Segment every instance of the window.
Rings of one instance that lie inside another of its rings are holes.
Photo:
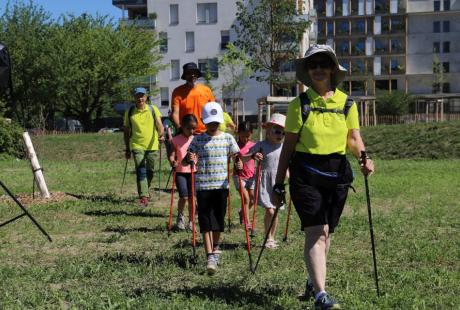
[[[334,3],[335,9],[335,16],[342,16],[343,14],[343,0],[337,0],[333,1],[336,3]]]
[[[443,21],[443,32],[450,32],[450,21]]]
[[[445,73],[449,73],[450,71],[450,63],[448,62],[443,62],[442,64],[443,72]]]
[[[351,81],[351,91],[353,95],[364,95],[365,91],[365,81]]]
[[[169,106],[169,88],[167,87],[161,87],[160,90],[160,94],[161,106]]]
[[[388,51],[388,41],[387,39],[379,38],[375,40],[375,50],[376,54],[386,54]]]
[[[280,72],[295,72],[295,65],[294,61],[285,61],[280,64]]]
[[[365,32],[365,20],[363,19],[360,19],[356,20],[352,20],[352,34],[359,33],[364,34]]]
[[[351,73],[354,75],[364,75],[365,73],[365,61],[362,59],[353,59],[351,62]]]
[[[445,41],[444,43],[443,41],[443,53],[450,53],[450,43],[449,41]]]
[[[392,17],[391,20],[391,32],[394,33],[400,33],[405,31],[405,22],[404,18],[400,17]]]
[[[227,48],[227,46],[230,42],[230,31],[226,30],[227,31],[221,31],[221,49],[223,50]]]
[[[165,32],[161,32],[159,33],[160,47],[160,52],[163,53],[167,53],[168,51],[168,42],[167,33]]]
[[[349,24],[348,20],[344,20],[346,21],[342,21],[337,25],[336,34],[349,34]]]
[[[364,38],[362,39],[358,39],[353,41],[351,45],[352,47],[352,55],[355,56],[365,55],[365,48],[366,48],[365,44],[365,40]]]
[[[317,24],[318,33],[318,37],[322,37],[326,36],[326,22],[323,20],[318,20],[318,26]]]
[[[178,4],[170,4],[170,25],[177,25],[179,22],[179,8]]]
[[[327,25],[327,35],[329,36],[333,35],[334,31],[334,27],[333,22],[329,22],[328,20]]]
[[[440,23],[440,21],[434,21],[433,24],[433,32],[436,33],[440,33],[441,31],[440,26],[441,28]]]
[[[171,79],[174,80],[178,80],[180,77],[180,61],[178,60],[171,60]]]
[[[433,42],[433,53],[440,53],[440,42]]]
[[[217,3],[198,3],[197,6],[197,23],[200,24],[212,24],[217,23]]]
[[[450,83],[446,82],[448,83],[443,83],[442,88],[442,92],[445,93],[450,93]]]
[[[390,11],[389,5],[389,1],[387,0],[375,0],[375,13],[378,14],[382,14],[389,13]]]
[[[441,1],[434,1],[433,3],[434,7],[434,11],[440,11],[440,7]]]
[[[391,67],[391,73],[394,74],[404,74],[405,70],[404,65],[403,66],[404,60],[402,59],[391,59],[390,65]]]
[[[400,54],[404,53],[405,49],[404,45],[403,40],[394,38],[396,39],[391,39],[391,52],[394,54]]]
[[[443,10],[445,11],[449,11],[450,9],[450,0],[445,0],[443,4],[444,4]]]
[[[336,52],[340,55],[344,56],[348,56],[349,54],[349,41],[347,40],[338,40],[336,44],[337,45]]]
[[[195,49],[195,43],[194,36],[194,32],[186,32],[186,49],[185,47],[186,52],[193,52]]]
[[[201,72],[205,75],[209,73],[213,79],[217,79],[218,77],[218,62],[217,58],[214,58],[210,59],[199,59],[198,61],[198,65]]]
[[[325,16],[326,14],[326,1],[322,0],[315,0],[314,3],[314,8],[316,9],[318,16]]]

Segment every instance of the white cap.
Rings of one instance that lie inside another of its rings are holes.
[[[286,116],[282,114],[278,113],[274,113],[273,115],[272,113],[270,120],[266,123],[269,124],[275,124],[280,126],[284,128],[285,126]]]
[[[224,123],[223,112],[222,108],[220,104],[216,102],[209,102],[203,107],[202,114],[202,120],[204,124],[208,124],[212,122]]]

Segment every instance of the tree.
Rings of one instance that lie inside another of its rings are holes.
[[[64,114],[79,119],[86,130],[91,130],[94,118],[98,119],[109,109],[113,99],[127,97],[135,81],[144,76],[155,75],[161,67],[159,63],[161,59],[160,54],[154,52],[160,43],[155,33],[130,26],[121,25],[117,27],[105,16],[92,16],[84,14],[78,17],[70,15],[62,18],[62,26],[56,28],[54,38],[57,48],[53,57],[53,61],[58,70],[59,82],[59,91],[58,95],[63,107]]]
[[[446,81],[444,77],[444,69],[437,55],[434,55],[433,60],[433,81],[432,86],[434,94],[435,93],[442,93],[443,91],[443,86]]]
[[[20,121],[24,127],[45,127],[45,118],[55,113],[56,91],[56,81],[55,68],[53,62],[49,57],[54,49],[49,39],[53,22],[49,14],[40,7],[35,5],[31,1],[27,4],[19,1],[13,5],[7,4],[4,12],[0,19],[0,39],[8,48],[11,55],[13,88],[12,98],[16,106],[6,106],[6,115]]]
[[[247,81],[251,75],[252,71],[249,60],[247,57],[245,52],[240,50],[231,43],[229,43],[225,53],[219,57],[219,61],[218,62],[221,75],[222,73],[223,83],[221,89],[223,98],[230,98],[233,104],[242,97],[242,93],[247,89]]]
[[[379,115],[396,115],[400,116],[408,113],[410,104],[412,103],[414,99],[411,95],[399,90],[394,90],[391,92],[382,92],[377,94],[376,101],[376,113]]]
[[[276,0],[239,0],[237,3],[237,23],[233,26],[237,34],[237,39],[235,45],[246,52],[251,62],[252,67],[257,75],[252,76],[258,81],[268,81],[271,85],[295,81],[287,79],[285,75],[280,72],[281,66],[299,56],[299,45],[303,38],[305,32],[311,23],[302,17],[302,13],[297,10],[296,0],[286,0],[282,1]],[[270,87],[272,95],[274,87]]]

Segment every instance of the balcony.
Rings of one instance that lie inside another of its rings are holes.
[[[115,7],[121,8],[126,7],[124,8],[133,7],[147,7],[147,0],[112,0],[112,5],[117,6]]]
[[[153,29],[155,29],[156,25],[156,20],[154,19],[149,19],[145,18],[147,19],[121,19],[120,22],[125,25],[128,26],[132,26],[140,28]]]

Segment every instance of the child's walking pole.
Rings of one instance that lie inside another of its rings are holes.
[[[159,141],[159,163],[158,180],[158,200],[160,200],[161,184],[161,175],[162,157],[162,143],[163,142]]]
[[[252,273],[253,268],[252,267],[251,244],[251,243],[248,226],[248,213],[245,204],[241,177],[240,172],[239,170],[238,172],[239,189],[241,200],[241,205],[243,212],[243,222],[245,230],[246,239],[248,256],[249,260],[249,269]],[[240,160],[238,159],[240,158],[236,157],[236,161]]]
[[[256,212],[258,204],[259,193],[260,183],[261,173],[262,163],[259,161],[257,169],[255,191],[254,196],[255,194],[254,200],[254,204],[253,208],[254,208],[253,212],[252,225],[251,233],[251,237],[254,237],[255,233],[256,217]],[[259,152],[262,153],[262,148],[261,149],[260,147]]]
[[[173,167],[172,169],[173,175],[172,187],[171,189],[170,208],[169,218],[168,235],[169,235],[172,229],[173,213],[174,196],[174,192],[176,179],[176,171]]]
[[[230,158],[228,158],[227,165],[227,173],[229,189],[228,194],[228,203],[227,201],[228,209],[228,229],[230,233],[231,231],[231,198],[230,191],[231,193],[230,182],[231,178],[230,167]]]
[[[285,230],[283,241],[286,242],[287,242],[288,236],[289,225],[291,212],[292,204],[292,198],[290,198],[288,208],[288,212],[286,221]]]
[[[192,212],[191,217],[192,215],[192,247],[193,261],[196,262],[196,233],[195,208],[195,185],[194,172],[195,164],[192,160],[191,165],[191,196]]]

